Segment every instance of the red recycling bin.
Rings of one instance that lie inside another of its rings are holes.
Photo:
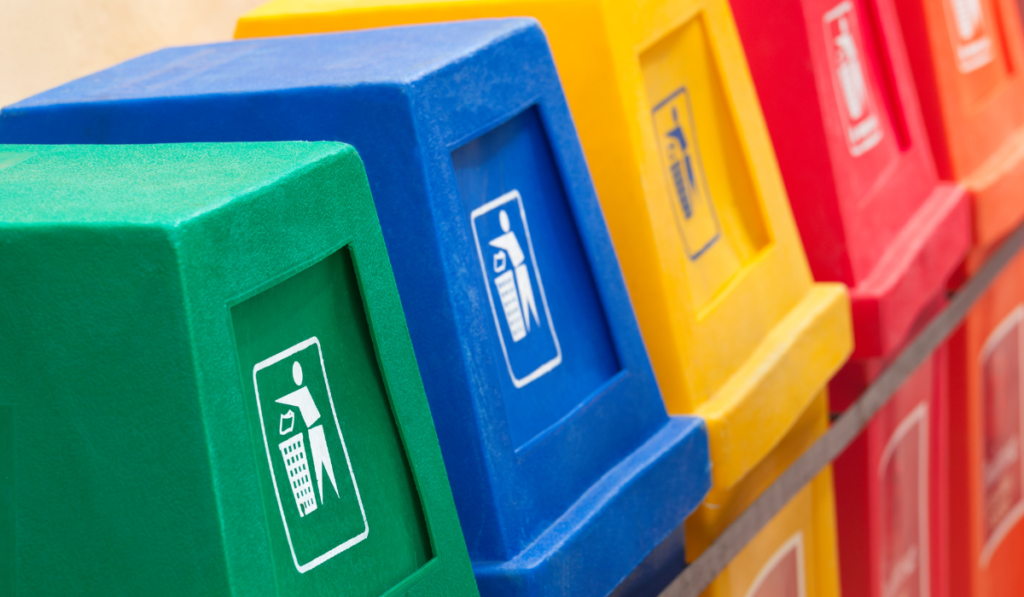
[[[904,43],[896,6],[892,0],[732,0],[734,13],[812,270],[818,281],[841,281],[851,288],[855,339],[854,357],[830,385],[833,411],[842,411],[856,398],[942,303],[947,283],[971,248],[970,201],[964,185],[940,181]],[[879,597],[899,594],[946,597],[947,539],[945,486],[948,457],[945,428],[947,387],[941,351],[922,367],[835,464],[841,575],[844,595]],[[914,520],[895,513],[912,507]]]

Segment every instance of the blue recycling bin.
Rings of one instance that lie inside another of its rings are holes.
[[[10,106],[0,113],[0,143],[157,143],[205,141],[342,140],[355,146],[364,160],[478,584],[483,595],[607,595],[644,561],[663,564],[639,568],[665,580],[683,568],[679,527],[710,487],[706,431],[699,419],[666,415],[543,31],[532,19],[500,19],[244,41],[157,51]]]

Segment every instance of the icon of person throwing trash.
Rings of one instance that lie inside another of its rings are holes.
[[[505,210],[499,212],[499,221],[503,234],[492,240],[487,244],[500,250],[493,255],[493,271],[498,275],[494,280],[499,292],[500,299],[513,342],[517,342],[525,338],[531,328],[530,317],[539,326],[540,320],[525,255],[515,233],[511,229],[509,217]],[[512,269],[507,269],[510,261]]]

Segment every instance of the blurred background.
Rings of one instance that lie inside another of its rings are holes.
[[[130,58],[167,46],[194,44],[230,39],[239,15],[263,3],[266,0],[0,0],[0,106],[9,104],[71,80],[111,66]]]

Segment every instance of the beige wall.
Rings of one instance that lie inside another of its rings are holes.
[[[0,0],[0,107],[125,60],[166,46],[185,45],[230,39],[238,17],[266,0]]]

